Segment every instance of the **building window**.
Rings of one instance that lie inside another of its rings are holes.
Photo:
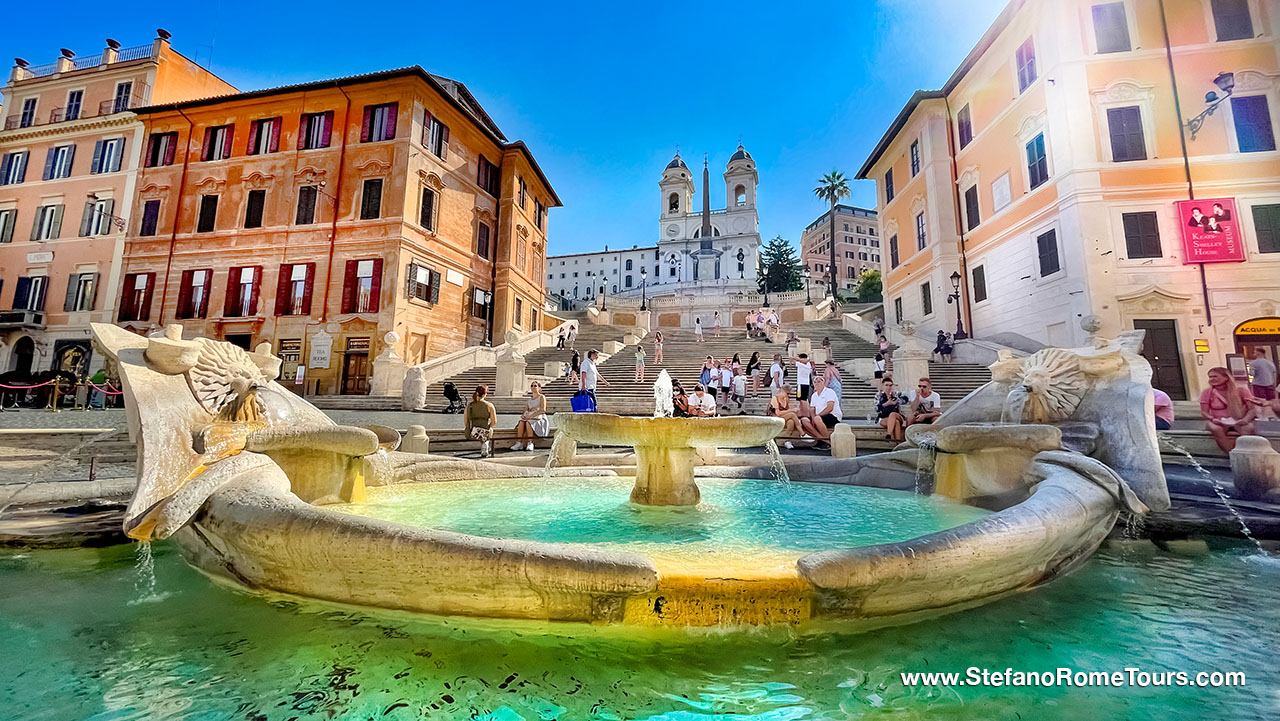
[[[229,272],[224,316],[229,317],[250,317],[256,315],[260,286],[261,266],[245,266],[243,267],[232,267]]]
[[[1231,103],[1238,144],[1240,152],[1250,152],[1271,151],[1276,149],[1275,137],[1269,113],[1269,105],[1265,95],[1231,97]]]
[[[535,226],[545,231],[546,207],[540,202],[542,201],[535,200],[534,204],[535,208]]]
[[[925,216],[924,212],[920,212],[916,216],[915,220],[916,228],[917,244],[918,250],[924,250],[927,245],[927,240]]]
[[[1016,66],[1020,93],[1026,90],[1037,79],[1036,59],[1033,38],[1029,38],[1016,50]]]
[[[160,205],[160,200],[147,200],[144,204],[143,213],[139,231],[139,236],[152,236],[156,235],[159,217]]]
[[[75,144],[54,146],[48,150],[43,176],[43,180],[70,178],[75,149]]]
[[[300,186],[298,193],[298,199],[295,217],[295,224],[302,225],[310,224],[315,222],[317,201],[318,199],[319,190],[317,186]]]
[[[449,140],[449,128],[438,119],[424,110],[423,144],[428,150],[442,160],[446,160]]]
[[[0,164],[0,185],[20,184],[24,181],[29,151],[5,153]]]
[[[630,275],[625,275],[625,288],[629,288],[633,287],[633,277]]]
[[[1157,220],[1157,214],[1153,212],[1122,213],[1122,222],[1128,258],[1157,258],[1162,257],[1162,252]]]
[[[245,228],[257,228],[262,227],[265,202],[265,189],[255,189],[248,192],[244,225]]]
[[[888,169],[885,174],[885,180],[884,178],[886,204],[890,202],[894,199],[894,190],[893,173],[892,169]]]
[[[231,154],[234,131],[234,125],[222,125],[224,126],[209,127],[205,129],[201,157],[203,161],[209,161],[229,158]]]
[[[1126,52],[1131,49],[1130,38],[1124,2],[1114,2],[1092,6],[1092,15],[1094,26],[1096,44],[1098,53]]]
[[[1259,253],[1280,253],[1280,204],[1270,204],[1268,205],[1254,205],[1252,210]]]
[[[967,104],[957,113],[957,123],[959,144],[962,149],[968,145],[973,139],[973,130],[972,126],[970,106]]]
[[[79,119],[82,110],[83,90],[73,90],[68,93],[66,107],[63,116],[63,120],[70,121]]]
[[[382,188],[383,182],[381,178],[371,178],[364,181],[363,186],[360,219],[376,219],[380,217]]]
[[[972,289],[974,303],[982,302],[987,299],[987,289],[985,277],[985,267],[981,265],[974,267],[972,271]]]
[[[34,124],[37,102],[37,98],[29,98],[24,100],[19,120],[19,128],[25,128],[30,127]]]
[[[1040,277],[1046,277],[1061,270],[1061,265],[1056,235],[1056,231],[1052,229],[1036,237],[1037,251]]]
[[[931,286],[927,283],[920,285],[922,315],[927,316],[932,315],[933,311],[932,302]]]
[[[491,163],[482,155],[480,155],[478,161],[477,183],[482,190],[494,197],[498,197],[500,190],[500,173],[499,168]]]
[[[980,214],[977,185],[973,185],[966,189],[964,194],[966,214],[966,223],[967,229],[971,231],[980,225]]]
[[[113,112],[118,113],[127,110],[133,105],[132,100],[132,81],[117,83],[113,106]]]
[[[1107,109],[1107,120],[1113,159],[1114,162],[1121,162],[1147,159],[1140,109],[1137,105]]]
[[[526,270],[527,244],[524,240],[517,241],[516,250],[516,258],[515,267],[521,270],[522,272]]]
[[[196,232],[204,233],[214,231],[215,227],[219,195],[202,195],[200,201],[200,205]]]
[[[375,313],[379,310],[380,288],[382,259],[365,259],[363,260],[348,260],[346,266],[341,313]]]
[[[13,306],[14,310],[44,311],[48,285],[48,276],[32,276],[30,277],[18,277],[16,285]]]
[[[889,238],[889,248],[891,268],[896,268],[899,264],[898,237],[896,234]]]
[[[159,167],[173,164],[176,149],[178,134],[174,131],[164,133],[153,133],[149,140],[146,161],[146,167]]]
[[[523,300],[518,297],[514,299],[514,322],[517,326],[521,325],[521,318],[523,314]]]
[[[17,212],[16,208],[0,210],[0,243],[8,243],[12,242],[13,231],[16,224]]]
[[[435,231],[435,217],[437,194],[432,188],[423,187],[421,193],[419,220],[419,225],[429,231]]]
[[[333,111],[316,113],[308,113],[301,116],[299,135],[297,146],[299,150],[326,148],[330,146],[332,131]]]
[[[37,210],[30,240],[37,241],[57,239],[60,235],[61,224],[64,207],[61,203],[40,206]]]
[[[490,259],[490,243],[491,231],[490,226],[484,223],[479,223],[477,229],[477,255],[486,259]]]
[[[426,266],[415,262],[408,265],[406,294],[409,298],[431,303],[436,303],[439,299],[440,284],[441,278],[440,274]],[[478,304],[483,305],[482,300],[477,300]],[[484,313],[473,313],[478,316]]]
[[[315,263],[281,264],[278,278],[275,313],[278,316],[305,316],[310,314],[314,279]]]
[[[522,177],[518,177],[518,200],[520,208],[524,211],[527,207],[526,203],[527,199],[527,187],[526,182]]]
[[[96,141],[90,169],[90,174],[96,174],[120,171],[125,141],[123,137]]]
[[[211,289],[213,271],[209,269],[192,269],[182,271],[177,308],[177,318],[184,319],[203,318],[207,317],[209,300]]]
[[[361,142],[375,142],[394,139],[396,135],[396,118],[398,111],[398,102],[385,104],[365,106],[361,134]]]
[[[251,123],[247,151],[247,155],[257,155],[278,152],[281,124],[281,118],[273,118],[256,120]]]
[[[894,307],[895,323],[900,325],[904,319],[902,297],[894,298],[893,307]]]
[[[66,295],[64,301],[64,312],[79,312],[92,311],[95,307],[98,273],[94,272],[86,272],[84,273],[73,273],[69,275]]]
[[[679,211],[679,197],[677,193],[671,193],[668,198],[668,213],[675,213]]]
[[[919,139],[913,141],[910,147],[910,160],[911,176],[914,177],[920,172],[920,158]]]
[[[127,274],[122,285],[124,289],[119,314],[119,321],[149,321],[151,302],[153,293],[155,276],[154,272]]]
[[[95,199],[85,203],[79,234],[80,237],[87,237],[110,234],[112,227],[112,216],[114,212],[114,199]]]
[[[1254,37],[1252,21],[1250,16],[1248,0],[1211,0],[1212,11],[1218,42],[1242,39],[1248,39]]]
[[[625,269],[630,272],[633,268],[633,261],[630,259],[628,259],[625,265]]]
[[[1031,189],[1035,189],[1045,182],[1049,177],[1043,132],[1026,144],[1026,149],[1028,168],[1028,175]]]

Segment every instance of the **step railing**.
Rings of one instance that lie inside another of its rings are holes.
[[[551,330],[536,330],[516,337],[514,344],[504,343],[497,346],[470,346],[448,354],[427,360],[422,363],[410,367],[408,375],[421,374],[421,381],[429,386],[475,368],[496,366],[499,355],[512,348],[522,355],[539,348],[555,345],[558,333],[561,328],[578,321],[565,321]]]

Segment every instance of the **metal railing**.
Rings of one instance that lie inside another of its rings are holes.
[[[118,50],[116,62],[124,62],[143,59],[151,59],[154,55],[154,44],[148,44]],[[26,75],[23,79],[42,77],[58,73],[58,62],[35,66],[29,66],[25,68]],[[103,55],[100,53],[90,56],[77,57],[72,60],[72,69],[76,70],[92,68],[101,65],[103,61]]]
[[[117,98],[101,102],[99,105],[98,115],[103,116],[126,111],[135,108],[144,106],[147,103],[145,97],[136,94],[124,99]]]
[[[73,59],[73,70],[85,69],[95,67],[101,64],[102,60],[102,54],[97,54],[99,55],[79,57]]]
[[[36,327],[43,328],[45,324],[42,311],[37,311],[18,309],[6,311],[0,311],[0,327],[10,326],[29,327]]]
[[[151,44],[150,44],[121,49],[117,51],[117,62],[123,62],[141,59],[148,59],[153,57],[154,45]]]

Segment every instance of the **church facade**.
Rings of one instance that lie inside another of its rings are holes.
[[[548,256],[546,286],[549,293],[571,302],[597,298],[602,289],[606,294],[627,297],[645,292],[651,297],[674,294],[689,288],[723,287],[728,293],[755,289],[760,243],[757,204],[758,176],[755,161],[741,144],[727,162],[724,176],[726,207],[711,208],[709,161],[703,160],[701,203],[695,203],[696,188],[692,172],[678,153],[667,165],[659,183],[660,205],[658,239],[654,245],[634,245],[630,248]]]

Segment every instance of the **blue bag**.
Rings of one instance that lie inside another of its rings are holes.
[[[571,399],[571,407],[573,412],[578,413],[592,413],[596,412],[596,405],[594,397],[585,391],[578,391]]]

